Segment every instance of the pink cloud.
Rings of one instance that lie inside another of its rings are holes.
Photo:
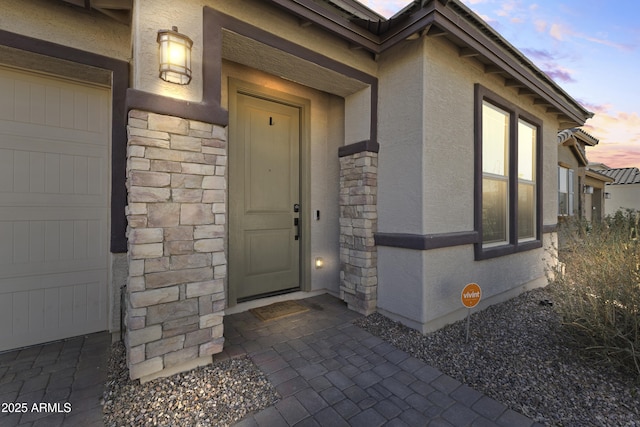
[[[597,114],[586,123],[585,130],[600,140],[598,145],[589,149],[587,154],[590,161],[604,163],[611,167],[623,167],[640,166],[640,115],[635,112],[611,112],[609,105],[591,105],[586,107]]]
[[[522,49],[523,52],[529,57],[534,60],[545,73],[554,80],[566,83],[576,81],[573,77],[573,71],[558,64],[556,60],[565,56],[563,55],[557,55],[546,50],[536,49]]]
[[[571,71],[562,67],[556,66],[556,68],[552,68],[546,67],[542,70],[555,81],[560,81],[566,83],[575,82],[575,79],[571,76]]]
[[[541,33],[545,33],[547,29],[547,22],[542,20],[537,20],[534,22],[535,30]]]
[[[553,24],[552,24],[549,30],[549,34],[553,38],[559,41],[564,41],[564,38],[566,34],[571,34],[571,33],[570,29],[556,23],[555,23]]]
[[[411,2],[408,0],[360,0],[360,2],[384,17],[389,18],[402,9],[407,6]]]

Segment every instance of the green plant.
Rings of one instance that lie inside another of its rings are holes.
[[[583,221],[568,221],[562,225],[563,243],[557,255],[563,268],[562,274],[554,274],[556,305],[570,334],[586,354],[600,358],[636,373],[640,379],[640,242],[638,235],[639,212],[628,210],[607,218],[602,224],[588,224]]]

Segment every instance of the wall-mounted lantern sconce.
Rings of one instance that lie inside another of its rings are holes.
[[[594,187],[589,185],[584,185],[584,189],[583,190],[584,194],[593,194],[594,192]]]
[[[190,83],[192,74],[191,69],[191,50],[193,42],[190,38],[178,32],[177,26],[173,26],[171,30],[158,30],[157,41],[159,45],[159,77],[168,82],[186,85]]]
[[[611,199],[611,193],[607,192],[604,193],[604,198],[607,199]]]
[[[322,257],[318,257],[316,258],[315,259],[315,267],[316,269],[320,269],[323,268],[324,264],[324,261]]]

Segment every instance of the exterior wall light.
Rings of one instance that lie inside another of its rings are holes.
[[[611,199],[611,193],[607,192],[604,193],[604,198],[607,199]]]
[[[192,74],[191,67],[191,50],[193,42],[190,38],[178,32],[177,26],[173,26],[171,30],[158,30],[157,41],[159,45],[159,77],[168,82],[186,85],[190,83]]]
[[[589,185],[584,185],[583,192],[586,194],[593,194],[594,192],[594,187]]]
[[[323,268],[324,264],[324,262],[323,258],[319,257],[315,258],[315,267],[316,269],[320,269]]]

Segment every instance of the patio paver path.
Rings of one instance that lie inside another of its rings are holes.
[[[282,398],[277,404],[243,419],[235,427],[256,426],[360,426],[367,427],[384,426],[491,426],[526,427],[538,425],[531,420],[463,384],[354,325],[352,321],[360,315],[347,309],[343,302],[326,294],[300,301],[313,310],[274,321],[262,322],[248,312],[225,316],[225,350],[217,359],[247,354],[268,377]]]
[[[103,332],[2,353],[0,357],[0,426],[36,427],[40,426],[53,427],[94,427],[103,426],[102,400],[111,340],[111,333]]]
[[[490,426],[527,427],[539,425],[502,404],[474,390],[354,325],[352,321],[361,315],[347,309],[343,302],[327,294],[302,300],[312,310],[278,320],[263,322],[248,312],[225,316],[225,349],[215,360],[248,355],[267,376],[282,397],[275,405],[242,419],[236,426],[366,426]],[[103,426],[101,399],[103,391],[111,336],[107,333],[99,333],[0,354],[0,403],[26,402],[31,409],[33,403],[71,403],[71,412],[54,412],[0,413],[0,426]]]

